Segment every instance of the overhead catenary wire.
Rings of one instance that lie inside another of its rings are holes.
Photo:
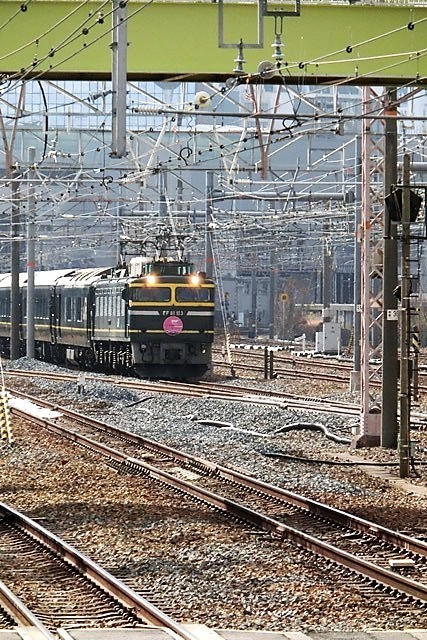
[[[258,147],[254,144],[252,148],[255,149]],[[168,170],[167,166],[166,168],[165,166],[165,170]],[[204,161],[202,161],[198,164],[200,164]],[[178,170],[178,168],[175,169]]]
[[[40,34],[37,38],[29,41],[25,44],[0,56],[0,61],[8,58],[16,54],[30,46],[32,46],[36,43],[42,41],[45,37],[53,32],[57,27],[61,25],[69,19],[76,13],[81,10],[84,6],[89,4],[91,0],[83,0],[82,3],[78,5],[62,18],[45,31]],[[0,26],[0,31],[9,24],[9,21]],[[13,17],[17,15],[21,12],[20,8]],[[105,0],[104,4],[107,4],[107,0]],[[81,26],[86,23],[83,23]]]
[[[31,79],[36,79],[41,77],[45,74],[45,70],[35,72],[38,66],[44,62],[49,58],[53,57],[58,52],[82,36],[87,35],[84,31],[89,32],[89,28],[85,28],[80,25],[76,27],[68,37],[59,44],[53,47],[39,60],[33,62],[18,73],[8,76],[8,81],[13,80],[19,81],[31,74]],[[83,46],[70,54],[58,63],[49,65],[49,72],[51,72],[67,62],[91,46],[95,44],[100,40],[113,31],[113,27],[111,27],[89,42],[85,42]],[[134,16],[151,4],[155,0],[148,0],[126,17],[126,22]],[[109,3],[109,0],[105,0],[101,8]],[[87,20],[94,16],[90,16],[84,21],[83,25],[87,23]],[[80,33],[76,35],[78,27],[80,29]],[[95,26],[98,20],[92,25]],[[109,14],[113,12],[112,8]]]
[[[355,48],[359,48],[368,44],[375,43],[392,35],[400,32],[409,30],[412,31],[417,26],[427,21],[427,18],[421,18],[410,23],[411,27],[410,29],[408,23],[394,29],[384,32],[362,41],[354,43],[350,43],[346,48],[342,48],[315,58],[311,59],[303,64],[318,64],[323,62],[328,58],[341,53],[351,53]],[[375,59],[376,57],[371,58]]]
[[[22,14],[27,12],[29,6],[32,0],[25,0],[25,2],[22,2],[17,10],[8,18],[1,24],[0,25],[0,32],[8,26],[17,16],[22,15]]]

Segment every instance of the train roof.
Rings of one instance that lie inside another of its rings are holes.
[[[104,267],[102,268],[78,269],[68,269],[44,271],[36,271],[34,274],[34,280],[35,286],[42,286],[65,285],[73,287],[85,286],[89,285],[98,280],[104,275],[110,273],[111,269]],[[5,274],[0,274],[0,287],[11,287],[12,277],[10,272]],[[28,274],[25,272],[19,274],[19,287],[27,285]]]
[[[34,276],[35,286],[41,286],[45,285],[48,286],[54,284],[57,279],[62,275],[70,272],[70,270],[55,270],[53,271],[41,271],[35,272]],[[0,274],[0,287],[11,287],[12,279],[12,273],[6,273],[4,274]],[[25,272],[19,274],[19,286],[21,287],[26,285],[27,283],[28,274]]]
[[[36,271],[34,274],[34,281],[36,286],[49,286],[54,285],[57,279],[70,272],[70,270],[52,270],[50,271]],[[24,276],[24,282],[21,284],[27,284],[27,274],[19,274]]]
[[[56,280],[55,284],[62,286],[73,287],[80,287],[89,286],[104,276],[111,274],[111,268],[104,267],[102,268],[77,269],[64,273]]]

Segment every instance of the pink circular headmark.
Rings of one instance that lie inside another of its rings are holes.
[[[163,328],[165,332],[169,335],[176,335],[180,333],[183,329],[183,322],[179,317],[175,316],[168,316],[163,323]]]

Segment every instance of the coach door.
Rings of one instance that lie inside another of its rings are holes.
[[[95,286],[90,286],[88,295],[87,300],[87,340],[91,341],[93,338],[95,330]]]
[[[50,309],[49,308],[50,324],[50,335],[52,344],[56,344],[58,339],[61,334],[61,295],[57,293],[56,286],[51,288],[49,303]]]

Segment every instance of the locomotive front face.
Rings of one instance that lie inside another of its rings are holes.
[[[214,335],[214,284],[194,274],[187,276],[160,276],[150,274],[144,278],[129,282],[128,291],[129,319],[129,330],[136,366],[151,367],[158,365],[169,367],[178,375],[178,368],[182,371],[186,368],[197,367],[207,369],[211,361],[211,347]]]

